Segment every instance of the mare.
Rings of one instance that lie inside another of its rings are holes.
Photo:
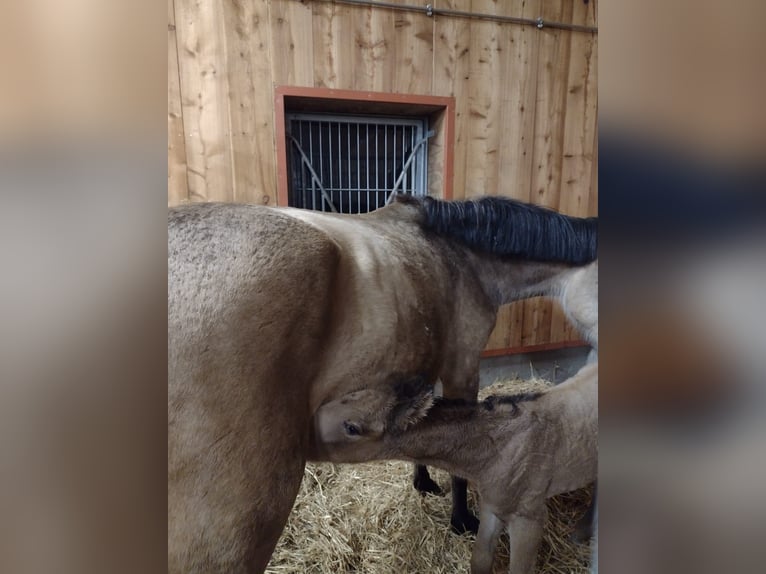
[[[168,210],[168,569],[170,573],[222,571],[259,574],[265,568],[285,524],[302,479],[313,415],[322,404],[362,388],[385,388],[391,384],[387,373],[422,373],[430,386],[441,380],[446,398],[475,401],[479,380],[479,359],[502,304],[538,295],[556,296],[590,341],[597,341],[597,220],[571,217],[502,197],[456,202],[402,197],[387,207],[365,215],[343,215],[238,204],[192,204]],[[464,479],[454,479],[452,524],[457,530],[477,529],[477,520],[467,511]],[[421,483],[431,478],[422,472],[416,477]]]

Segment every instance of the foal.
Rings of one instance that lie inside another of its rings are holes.
[[[387,458],[403,459],[436,466],[474,482],[480,494],[480,527],[471,560],[471,574],[488,574],[491,570],[495,548],[503,526],[509,531],[511,548],[509,573],[524,574],[533,572],[546,518],[546,498],[582,487],[595,480],[597,469],[597,363],[585,365],[574,377],[544,393],[490,397],[477,404],[433,399],[430,390],[416,379],[409,379],[394,387],[387,403],[382,394],[374,398],[365,390],[323,405],[316,414],[311,459],[338,462],[360,462]]]

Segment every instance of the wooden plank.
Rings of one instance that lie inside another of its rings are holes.
[[[168,205],[177,205],[188,201],[189,196],[187,180],[187,171],[180,83],[178,63],[177,41],[176,37],[174,1],[168,0],[168,131],[167,135],[168,155]]]
[[[355,82],[354,75],[354,19],[353,12],[359,8],[345,5],[321,3],[314,3],[313,39],[314,47],[314,86],[341,89],[354,89]]]
[[[570,39],[572,33],[559,30],[545,29],[539,31],[539,53],[537,81],[537,94],[535,106],[535,119],[533,157],[533,166],[530,185],[530,202],[557,209],[559,206],[566,112],[567,84],[567,75],[570,57]],[[545,8],[541,14],[544,19],[565,22],[571,20],[572,2],[564,2],[560,10],[554,11]]]
[[[596,118],[594,125],[593,161],[591,163],[591,175],[589,195],[589,203],[588,214],[595,217],[598,213],[598,122]]]
[[[362,91],[381,91],[390,92],[393,82],[395,63],[392,53],[394,44],[394,11],[386,8],[358,7],[351,12],[354,27],[352,68],[353,88]]]
[[[564,139],[562,173],[562,186],[559,209],[564,213],[581,217],[597,215],[597,193],[593,179],[597,173],[597,121],[596,36],[587,34],[572,34],[570,39],[572,56],[568,67],[566,108],[567,112]],[[552,316],[550,340],[564,340],[579,335],[561,312]],[[580,21],[586,20],[582,13],[588,11],[588,6],[576,4],[574,19]]]
[[[534,139],[529,201],[538,204],[558,209],[560,197],[561,171],[564,130],[567,70],[569,65],[569,37],[572,33],[551,29],[538,30],[538,65],[536,98],[534,109]],[[552,323],[552,306],[549,300],[536,299],[524,302],[522,345],[536,345],[550,340]],[[539,14],[545,20],[566,22],[571,19],[572,2],[544,3]]]
[[[496,53],[500,61],[498,76],[489,80],[500,85],[501,102],[498,129],[503,140],[498,146],[497,177],[498,193],[529,202],[533,155],[535,109],[538,71],[538,49],[539,35],[537,30],[531,27],[508,24],[504,30],[502,50]],[[496,326],[490,341],[507,341],[507,347],[519,347],[528,342],[524,340],[524,322],[526,317],[533,317],[538,304],[522,301],[501,308]],[[503,4],[504,14],[531,18],[538,14],[537,4],[519,0]]]
[[[352,63],[353,71],[353,89],[363,91],[372,91],[375,80],[375,56],[377,39],[374,35],[381,35],[382,30],[376,30],[372,24],[373,13],[382,11],[378,8],[368,7],[358,7],[353,13],[353,24],[354,28],[353,39],[354,44],[352,53],[353,57]]]
[[[364,69],[368,77],[372,77],[366,82],[371,85],[371,90],[379,92],[383,91],[390,92],[394,82],[395,62],[393,55],[395,39],[394,16],[394,11],[389,9],[371,9],[369,20],[369,34],[359,41],[364,42],[366,37],[369,41],[369,48],[366,53],[368,58]]]
[[[252,111],[254,120],[252,138],[254,144],[253,157],[248,159],[255,174],[255,196],[253,200],[260,204],[276,205],[277,201],[274,99],[271,48],[268,6],[262,2],[255,2],[252,34],[250,43],[253,62],[252,66],[253,84],[255,88]]]
[[[191,201],[230,201],[234,200],[229,115],[229,93],[226,70],[224,18],[221,3],[215,0],[176,0],[176,24],[183,117],[184,123],[189,195]]]
[[[431,93],[433,72],[433,42],[434,26],[433,19],[424,14],[399,11],[395,11],[393,17],[394,21],[393,50],[389,52],[393,57],[394,65],[394,72],[390,91],[397,93],[420,94],[426,95]]]
[[[313,9],[311,5],[291,0],[272,0],[270,4],[269,17],[271,24],[271,59],[273,80],[277,85],[314,86],[314,52],[313,29]]]
[[[572,34],[571,43],[573,56],[568,70],[566,107],[567,113],[564,138],[562,177],[561,211],[573,215],[579,216],[596,215],[590,212],[591,204],[589,197],[595,156],[597,101],[597,94],[595,37],[587,34]]]
[[[505,51],[501,77],[499,81],[503,83],[504,102],[500,121],[505,135],[505,142],[500,151],[500,164],[499,180],[503,182],[503,194],[525,201],[530,201],[531,192],[530,187],[534,154],[535,119],[539,69],[539,30],[526,26],[509,25],[510,35],[510,44]],[[514,2],[515,8],[513,14],[527,18],[534,18],[539,12],[534,2],[528,4],[522,0]]]
[[[500,64],[501,56],[499,52],[498,34],[504,25],[489,21],[476,20],[471,22],[471,32],[469,58],[470,62],[468,96],[468,146],[466,166],[465,196],[497,195],[498,157],[499,134],[503,131],[500,123],[501,96],[499,92]],[[482,13],[494,13],[496,4],[489,0],[475,0],[471,5],[472,10]]]
[[[539,69],[539,48],[540,36],[538,30],[527,26],[515,26],[511,39],[511,52],[513,56],[506,68],[505,77],[518,78],[517,88],[512,85],[509,89],[509,101],[502,120],[507,133],[517,135],[510,138],[507,155],[501,156],[504,170],[500,176],[503,180],[513,181],[513,197],[526,201],[531,201],[531,192],[530,188],[534,159],[535,124]],[[511,343],[511,347],[533,344],[530,338],[530,329],[526,326],[536,318],[537,301],[523,301],[511,305]],[[522,3],[516,6],[517,12],[521,17],[534,18],[540,14],[539,3]]]
[[[468,89],[470,77],[470,64],[469,60],[470,46],[470,22],[465,19],[435,16],[433,86],[434,95],[455,97],[456,110],[455,115],[455,133],[453,163],[453,199],[465,199],[465,181],[468,141],[469,114]],[[457,0],[444,0],[438,6],[453,9],[462,9],[464,3]]]
[[[270,53],[268,4],[259,2],[225,2],[224,7],[224,20],[227,33],[226,47],[227,51],[232,156],[234,184],[234,201],[241,202],[276,205],[276,196],[273,99]]]
[[[337,5],[323,2],[312,2],[312,34],[314,61],[314,70],[313,87],[333,88],[335,83],[334,78],[334,60],[331,55],[332,36],[331,32],[332,20]]]

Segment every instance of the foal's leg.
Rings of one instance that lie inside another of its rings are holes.
[[[510,551],[509,574],[533,574],[535,566],[538,550],[542,540],[546,514],[544,505],[539,515],[535,518],[531,518],[514,514],[509,518],[507,527],[510,540]]]
[[[491,572],[494,555],[499,536],[502,532],[503,524],[499,518],[493,513],[482,506],[480,512],[481,520],[476,541],[474,545],[471,560],[471,574],[490,574]]]

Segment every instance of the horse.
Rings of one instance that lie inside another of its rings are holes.
[[[310,460],[340,462],[362,462],[387,459],[399,459],[426,462],[472,480],[479,491],[481,521],[471,560],[471,574],[490,574],[496,545],[503,526],[508,529],[511,544],[509,574],[529,574],[533,572],[546,520],[546,498],[588,485],[595,480],[597,472],[598,386],[598,363],[589,363],[575,375],[547,392],[492,396],[477,404],[462,401],[434,400],[430,386],[420,377],[395,377],[388,389],[356,392],[325,404],[316,412],[309,455]],[[591,518],[587,514],[584,520],[589,527]]]
[[[286,522],[302,478],[313,415],[322,404],[356,390],[361,381],[369,389],[387,387],[386,372],[420,372],[431,386],[441,380],[445,398],[475,400],[478,391],[480,354],[495,323],[499,305],[541,294],[560,297],[569,316],[597,330],[591,305],[573,305],[578,285],[597,276],[597,219],[568,217],[543,208],[497,197],[460,202],[405,197],[369,214],[343,215],[241,204],[193,204],[169,209],[168,220],[168,572],[224,571],[254,573],[263,572]],[[477,529],[477,519],[467,512],[465,480],[455,478],[452,528]],[[420,472],[414,482],[427,489],[427,471]]]
[[[474,481],[480,493],[481,520],[471,560],[471,574],[490,574],[498,538],[503,527],[507,527],[511,543],[509,574],[532,574],[545,524],[547,498],[585,486],[596,480],[598,419],[598,363],[589,363],[573,376],[547,392],[490,396],[480,403],[448,400],[434,400],[431,388],[421,377],[395,377],[389,389],[360,391],[322,405],[316,413],[309,453],[309,460],[339,462],[364,462],[376,460],[397,459],[426,462]]]

